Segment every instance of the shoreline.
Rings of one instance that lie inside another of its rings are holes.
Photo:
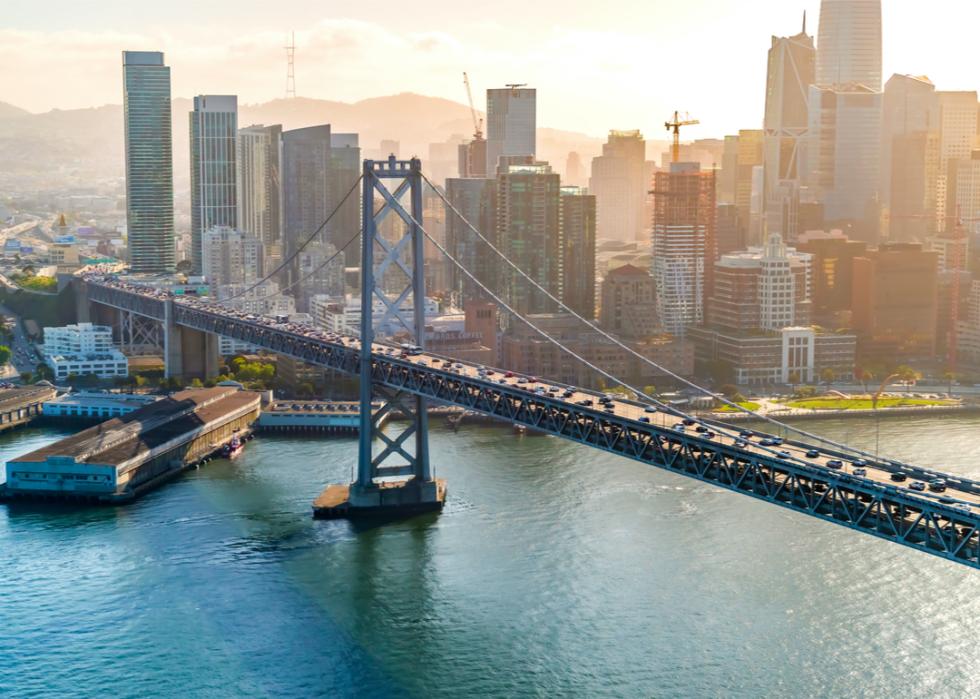
[[[794,420],[835,419],[853,417],[867,418],[872,417],[913,417],[961,413],[968,414],[980,414],[980,405],[955,405],[953,406],[919,406],[882,408],[877,410],[867,409],[838,409],[816,410],[791,409],[784,411],[772,411],[761,414],[763,418],[779,420]],[[726,412],[698,412],[699,415],[724,422],[734,422],[757,421],[760,417],[744,413]]]

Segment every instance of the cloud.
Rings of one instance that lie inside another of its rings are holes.
[[[687,75],[654,69],[664,63],[667,47],[655,45],[648,36],[627,31],[602,31],[558,26],[536,28],[533,42],[510,27],[485,24],[480,35],[442,31],[412,32],[362,20],[327,18],[296,32],[296,84],[299,95],[345,101],[403,92],[414,92],[466,101],[460,73],[469,71],[478,105],[482,108],[481,92],[486,87],[519,81],[539,88],[539,124],[603,134],[608,128],[654,128],[673,107],[665,98],[681,101],[696,91]],[[0,99],[34,111],[121,102],[120,52],[125,49],[163,50],[171,67],[173,96],[188,97],[197,94],[237,94],[243,103],[259,102],[284,95],[286,73],[285,34],[261,30],[242,31],[207,24],[142,34],[105,31],[65,31],[43,32],[0,29]],[[695,111],[690,102],[677,106]]]

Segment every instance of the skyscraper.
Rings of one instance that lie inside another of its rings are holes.
[[[736,161],[734,201],[738,211],[738,222],[742,229],[743,238],[751,244],[758,245],[762,243],[757,216],[755,220],[756,226],[752,227],[752,200],[755,168],[764,164],[764,130],[740,130],[738,135]]]
[[[446,181],[447,198],[454,208],[481,233],[493,243],[496,239],[496,178],[451,178]],[[451,255],[475,275],[480,282],[492,289],[496,289],[500,261],[467,225],[451,210],[446,211],[446,246]],[[464,301],[484,297],[484,292],[454,264],[448,263],[449,286],[451,290],[459,293]]]
[[[282,195],[283,217],[283,257],[288,259],[307,238],[317,231],[330,212],[329,204],[330,200],[329,173],[331,150],[331,128],[328,124],[284,131],[282,135]],[[289,283],[299,282],[298,264],[295,260],[286,271],[286,277]],[[321,232],[318,240],[327,241],[326,236]]]
[[[873,243],[878,239],[879,173],[881,138],[881,93],[862,85],[853,84],[834,87],[810,86],[810,117],[807,182],[813,193],[824,206],[824,219],[836,226],[848,228],[850,237]]]
[[[202,95],[194,98],[194,109],[189,113],[191,208],[191,255],[194,273],[201,274],[203,269],[202,252],[202,234],[216,226],[237,227],[237,166],[236,162],[237,130],[237,97],[233,95]]]
[[[523,163],[512,162],[520,159],[516,157],[502,163],[497,178],[497,208],[496,234],[499,250],[529,276],[555,296],[560,294],[560,282],[559,175],[553,172],[547,163],[525,158]],[[513,307],[520,313],[534,313],[553,312],[556,305],[508,267],[501,267],[500,287]]]
[[[238,130],[237,168],[238,224],[240,230],[255,235],[263,245],[267,261],[274,264],[281,258],[282,230],[280,192],[280,151],[282,135],[282,125],[254,125]]]
[[[621,131],[611,130],[603,148],[603,155],[593,158],[588,191],[595,195],[597,210],[597,234],[599,238],[630,242],[645,239],[646,223],[643,218],[648,183],[644,179],[646,143],[640,131]]]
[[[487,90],[487,173],[491,176],[495,175],[500,156],[534,156],[536,152],[536,89],[510,86],[509,87]]]
[[[128,246],[131,270],[138,273],[165,273],[174,271],[175,261],[170,69],[164,63],[163,52],[123,51],[123,72]]]
[[[805,30],[789,38],[772,37],[772,45],[769,51],[764,129],[764,148],[765,182],[763,197],[766,230],[779,233],[787,240],[795,240],[798,233],[795,226],[796,217],[791,214],[798,208],[800,184],[805,170],[805,156],[808,131],[809,85],[815,81],[816,52],[812,38],[806,34]]]
[[[594,319],[596,295],[596,197],[579,187],[562,187],[560,191],[559,208],[559,224],[561,240],[561,299],[564,304],[587,319]]]
[[[978,96],[976,91],[949,92],[951,91],[937,92],[939,107],[939,168],[936,206],[939,213],[938,230],[943,231],[947,229],[945,215],[949,201],[947,195],[950,164],[956,160],[969,159],[978,138]]]
[[[202,271],[215,292],[220,286],[231,284],[252,284],[263,276],[262,244],[255,235],[243,232],[224,226],[216,226],[204,232],[202,239]]]
[[[713,171],[702,172],[698,163],[673,163],[669,172],[657,172],[654,178],[654,211],[652,233],[652,274],[656,288],[656,302],[659,321],[666,331],[682,337],[689,326],[704,322],[704,299],[711,289],[711,270],[716,256],[715,237],[715,177]]]
[[[879,92],[882,87],[882,23],[881,0],[822,0],[821,4],[817,51],[816,84],[823,86],[858,84]]]
[[[356,190],[341,204],[344,197],[354,186],[361,173],[361,150],[359,146],[359,135],[355,133],[331,133],[331,144],[328,179],[329,203],[329,212],[341,207],[326,228],[326,238],[338,250],[347,245],[342,261],[354,266],[359,264],[360,252],[356,244],[348,244],[360,229],[360,198]]]

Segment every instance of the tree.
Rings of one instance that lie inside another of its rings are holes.
[[[195,378],[190,382],[190,387],[195,388],[202,388],[205,386],[204,385],[200,378]]]
[[[953,384],[956,379],[956,374],[950,371],[946,371],[943,375],[943,379],[947,381],[948,387],[948,394],[952,395],[952,388]]]
[[[146,385],[148,381],[146,377],[138,374],[133,376],[133,382],[134,386],[138,387],[142,387]]]
[[[28,384],[32,383],[33,378],[34,378],[32,373],[28,371],[20,373],[20,378],[24,384]]]
[[[52,369],[46,364],[42,362],[37,365],[34,372],[39,380],[53,380],[54,377]]]
[[[9,347],[5,345],[0,345],[0,366],[6,365],[9,361],[11,357],[12,353]]]
[[[788,380],[791,387],[791,391],[795,391],[795,387],[801,380],[801,376],[799,370],[794,370],[790,372],[789,371]]]
[[[176,264],[175,271],[180,274],[189,274],[193,269],[193,263],[190,259],[185,259],[180,261]]]
[[[832,368],[828,367],[820,372],[821,381],[824,382],[828,390],[830,390],[832,384],[836,378],[836,372]]]
[[[900,365],[894,372],[895,377],[900,381],[905,384],[906,390],[917,381],[921,378],[921,373],[909,366],[905,365]]]
[[[874,374],[870,370],[866,369],[862,369],[860,372],[858,377],[862,384],[864,392],[867,393],[869,392],[868,384],[874,379]]]

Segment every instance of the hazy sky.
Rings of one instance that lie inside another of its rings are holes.
[[[0,35],[0,99],[33,111],[121,103],[120,51],[124,49],[163,49],[173,74],[173,94],[236,93],[244,103],[283,96],[285,84],[285,38],[290,29],[296,30],[298,94],[347,101],[401,92],[414,92],[466,101],[460,72],[468,70],[481,110],[484,88],[523,81],[538,89],[539,124],[603,135],[609,128],[641,128],[647,136],[662,137],[664,119],[675,107],[700,119],[703,126],[686,131],[685,137],[712,136],[761,125],[769,36],[798,33],[804,8],[808,11],[810,32],[816,34],[819,0],[563,0],[495,0],[491,3],[429,0],[353,2],[297,0],[171,0],[148,2],[125,0],[2,0]],[[886,76],[897,72],[929,75],[942,90],[980,88],[980,53],[974,39],[980,20],[978,0],[884,0],[884,67]]]

